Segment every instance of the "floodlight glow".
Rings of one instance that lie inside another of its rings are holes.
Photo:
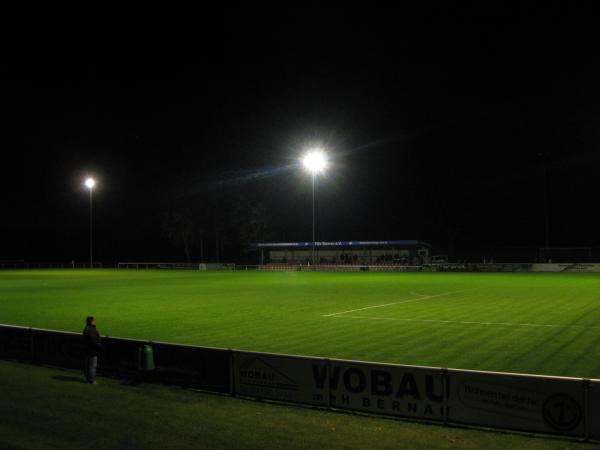
[[[92,178],[87,178],[85,181],[85,186],[90,189],[92,189],[95,185],[95,180]]]
[[[302,162],[306,170],[307,170],[313,174],[315,174],[323,172],[327,166],[327,159],[325,154],[322,150],[318,149],[313,149],[306,153],[304,157],[302,158]]]

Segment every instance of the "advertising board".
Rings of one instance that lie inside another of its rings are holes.
[[[476,425],[544,433],[579,436],[584,436],[584,421],[585,405],[582,379],[469,371],[449,370],[448,374],[450,382],[449,411],[449,421],[456,423]]]
[[[233,356],[234,393],[275,400],[301,403],[322,406],[328,405],[329,387],[327,381],[327,364],[325,359],[258,353],[240,352],[234,351]],[[322,383],[316,384],[314,378],[323,376]]]
[[[330,360],[329,372],[331,401],[331,407],[374,413],[440,421],[444,421],[444,410],[446,402],[447,390],[443,382],[444,377],[441,368],[431,368],[339,360]],[[320,387],[325,377],[322,373],[314,379],[315,387]]]

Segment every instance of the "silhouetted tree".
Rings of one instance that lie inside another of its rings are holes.
[[[171,211],[165,215],[162,225],[166,235],[172,245],[178,248],[182,248],[185,254],[186,261],[190,262],[192,249],[198,243],[200,236],[200,229],[190,213],[181,211]]]

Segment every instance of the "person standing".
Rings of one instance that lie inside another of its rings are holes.
[[[102,351],[102,346],[100,336],[96,328],[96,322],[94,316],[88,316],[86,319],[86,325],[83,331],[83,339],[85,359],[84,366],[84,375],[88,383],[93,384],[97,384],[95,379],[96,377],[96,371],[99,353]]]

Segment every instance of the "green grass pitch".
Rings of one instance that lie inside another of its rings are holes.
[[[80,332],[86,315],[96,315],[100,332],[105,335],[249,350],[446,367],[600,378],[600,276],[595,274],[513,274],[230,272],[103,270],[0,271],[0,323]]]

